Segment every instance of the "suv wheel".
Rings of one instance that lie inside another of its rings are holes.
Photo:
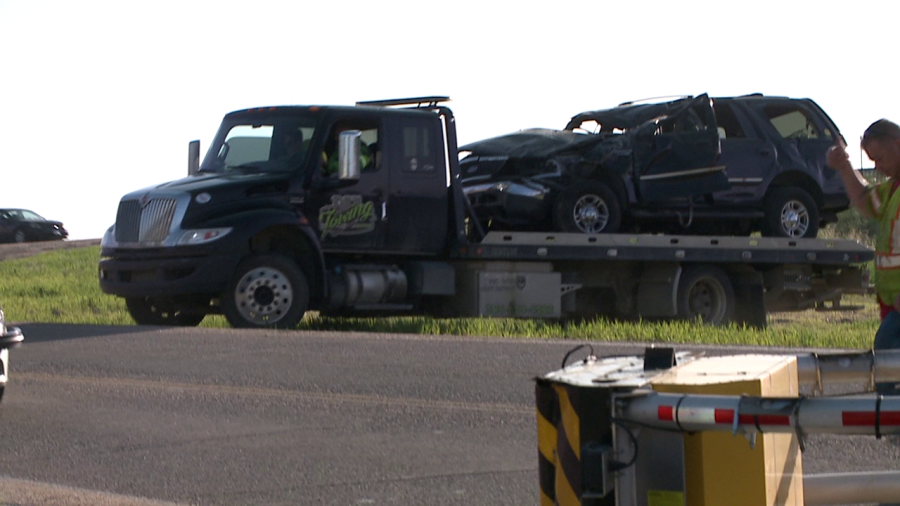
[[[766,200],[764,212],[765,216],[762,231],[764,236],[795,238],[816,238],[819,227],[819,212],[815,202],[806,190],[795,187],[774,188]]]
[[[621,225],[622,212],[618,199],[615,194],[607,185],[597,182],[582,181],[578,185],[568,188],[559,195],[554,203],[553,214],[554,229],[561,232],[572,232],[589,234],[604,233],[614,233],[618,231]]]

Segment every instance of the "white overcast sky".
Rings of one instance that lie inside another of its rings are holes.
[[[24,207],[65,223],[73,239],[98,238],[114,220],[118,201],[124,193],[185,175],[188,141],[200,138],[204,152],[225,112],[253,106],[293,104],[350,104],[354,101],[427,95],[448,95],[457,118],[460,144],[531,127],[561,128],[577,112],[610,107],[627,100],[678,95],[728,96],[755,93],[813,98],[832,116],[851,146],[851,161],[859,166],[858,138],[869,123],[883,117],[899,122],[897,43],[900,2],[796,1],[556,1],[357,1],[181,0],[0,0],[0,207]]]

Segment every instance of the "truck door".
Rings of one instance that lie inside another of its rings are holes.
[[[758,203],[764,198],[766,189],[777,174],[777,147],[758,130],[743,111],[728,100],[716,99],[715,109],[721,145],[720,163],[726,167],[726,171],[731,188],[714,194],[714,200],[736,205]]]
[[[388,180],[386,171],[375,161],[381,128],[377,119],[341,118],[330,127],[322,149],[313,166],[316,172],[312,177],[312,184],[305,208],[310,221],[315,220],[323,249],[333,252],[348,251],[376,251],[384,249],[385,223],[383,214],[386,201]],[[355,184],[344,186],[336,184],[337,140],[339,133],[348,130],[360,130],[361,134],[360,178]]]
[[[442,129],[439,118],[431,115],[417,114],[413,115],[397,116],[385,121],[391,135],[385,137],[386,143],[382,155],[381,165],[390,167],[390,190],[386,208],[386,232],[385,245],[388,250],[421,254],[434,254],[442,251],[446,243],[448,222],[448,190]]]

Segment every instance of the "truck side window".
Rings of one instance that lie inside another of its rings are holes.
[[[432,173],[437,170],[436,154],[432,144],[435,140],[434,132],[431,123],[423,123],[404,126],[402,130],[403,148],[403,160],[402,171],[409,172]]]
[[[331,177],[337,173],[338,167],[338,159],[337,146],[340,133],[349,130],[357,130],[361,131],[360,156],[360,169],[364,172],[370,172],[378,169],[379,151],[379,137],[377,125],[373,125],[371,121],[344,121],[334,125],[325,144],[322,154],[322,174],[326,177]]]

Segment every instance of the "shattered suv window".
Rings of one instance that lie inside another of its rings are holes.
[[[738,119],[733,110],[728,104],[715,104],[715,114],[718,127],[719,136],[723,139],[727,138],[731,139],[736,138],[745,138],[746,136],[742,128]]]

